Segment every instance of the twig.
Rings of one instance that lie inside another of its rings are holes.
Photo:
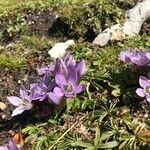
[[[66,129],[66,133],[65,131],[60,138],[47,150],[52,150],[53,147],[66,135],[70,130],[74,128],[74,127],[78,122],[77,120],[67,131]],[[85,114],[83,117],[79,119],[79,121],[83,120],[86,116]]]

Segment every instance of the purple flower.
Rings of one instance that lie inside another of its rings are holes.
[[[150,80],[149,80],[145,77],[144,76],[140,76],[139,81],[139,83],[142,88],[138,88],[136,91],[137,95],[139,95],[141,97],[146,97],[147,101],[150,102]]]
[[[54,104],[59,104],[61,101],[63,97],[63,96],[68,97],[75,97],[76,95],[77,94],[81,92],[85,89],[85,85],[81,84],[79,84],[79,80],[82,75],[85,74],[86,69],[84,60],[77,62],[76,62],[72,56],[73,55],[68,54],[66,57],[62,58],[56,60],[56,65],[54,71],[55,81],[57,85],[53,90],[53,92],[50,92],[48,95],[52,102],[56,103]]]
[[[132,49],[130,48],[124,51],[121,51],[120,54],[120,58],[123,62],[128,63],[132,60],[129,58],[136,55],[136,52]]]
[[[130,48],[125,51],[120,52],[120,58],[123,62],[127,63],[131,63],[130,62],[138,66],[150,66],[150,53],[145,51],[136,51]]]
[[[38,100],[42,101],[47,98],[47,97],[50,91],[51,93],[53,89],[56,85],[55,81],[51,81],[50,83],[49,77],[46,75],[42,81],[38,83],[35,83],[30,85],[31,87],[31,91],[33,94],[33,100]]]
[[[24,88],[22,87],[20,90],[20,96],[21,98],[14,96],[8,96],[7,98],[10,103],[17,107],[18,108],[14,109],[12,115],[11,115],[12,117],[17,115],[20,114],[26,110],[28,110],[32,108],[32,102],[31,104],[32,100],[32,94],[29,95],[28,91]]]
[[[49,74],[54,71],[54,69],[55,65],[52,63],[47,66],[43,67],[42,67],[38,69],[37,70],[38,74],[41,75],[45,75]]]
[[[14,141],[11,139],[10,138],[8,145],[0,146],[0,150],[23,150],[23,148],[21,147],[18,148]]]
[[[51,101],[56,104],[59,104],[61,101],[64,95],[63,90],[62,92],[61,88],[57,87],[55,87],[52,92],[49,93],[48,96],[50,100]]]

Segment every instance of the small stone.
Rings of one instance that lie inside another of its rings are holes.
[[[0,50],[3,49],[5,48],[2,46],[0,46]]]
[[[10,43],[5,47],[8,48],[12,48],[14,44],[15,43]]]
[[[6,115],[2,115],[1,118],[4,119],[6,118]]]
[[[102,32],[104,33],[100,33],[94,40],[93,43],[94,45],[98,45],[103,47],[103,46],[107,45],[110,39],[111,35],[109,32]]]
[[[18,80],[18,84],[21,84],[21,80]]]
[[[6,107],[6,105],[2,102],[0,102],[0,110],[4,110]]]
[[[60,43],[56,43],[48,52],[49,55],[54,59],[62,57],[65,55],[67,48],[68,48],[76,43],[74,43],[74,40],[73,40],[68,40],[68,41]]]
[[[144,117],[147,118],[148,116],[148,114],[145,114]]]

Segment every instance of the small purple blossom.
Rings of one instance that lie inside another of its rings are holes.
[[[83,75],[85,74],[86,70],[86,66],[84,60],[83,60],[76,62],[72,55],[69,53],[66,55],[66,57],[58,59],[57,59],[53,74],[54,74],[54,76],[57,74],[64,74],[65,76],[69,76],[69,74],[72,68],[76,69],[78,77],[78,79]]]
[[[54,89],[53,92],[49,93],[49,95],[48,95],[51,100],[52,101],[56,104],[58,104],[60,103],[63,96],[68,97],[75,97],[76,95],[76,94],[80,93],[85,89],[85,85],[81,84],[79,84],[80,77],[85,73],[86,69],[84,60],[77,62],[73,59],[72,55],[68,54],[65,58],[61,58],[56,60],[56,65],[54,71],[55,81],[57,85]]]
[[[67,97],[72,98],[76,96],[76,94],[80,93],[85,89],[85,85],[79,83],[81,76],[85,74],[86,70],[86,68],[84,60],[83,60],[76,62],[72,55],[70,53],[65,56],[66,57],[56,59],[54,63],[51,63],[50,65],[37,69],[38,73],[42,78],[40,82],[30,84],[30,95],[29,93],[25,88],[21,88],[20,91],[20,96],[21,98],[14,96],[8,96],[7,99],[8,99],[10,103],[17,107],[13,112],[11,116],[15,116],[22,113],[23,111],[31,109],[32,105],[31,101],[39,100],[37,101],[49,100],[49,102],[51,102],[55,104],[59,104],[63,98]],[[45,110],[42,111],[45,113]],[[33,104],[35,104],[34,101]],[[48,110],[49,111],[47,108],[46,111]]]
[[[139,85],[140,83],[141,88],[138,88],[136,91],[137,95],[139,95],[141,97],[146,97],[146,99],[149,103],[150,101],[150,80],[149,80],[145,77],[144,76],[140,76],[139,81]]]
[[[61,88],[57,87],[55,87],[52,92],[49,93],[48,96],[50,100],[51,101],[56,104],[59,104],[61,101],[64,95],[63,90],[62,92]]]
[[[137,51],[134,50],[130,48],[124,51],[121,51],[120,54],[120,58],[123,62],[127,63],[131,63],[130,62],[138,66],[150,66],[150,52],[142,51],[143,50]]]
[[[13,140],[11,139],[10,138],[8,145],[0,146],[0,150],[23,150],[23,148],[21,147],[17,147],[17,146]]]
[[[46,99],[50,91],[51,93],[52,91],[52,90],[56,85],[55,81],[50,81],[48,76],[46,75],[42,81],[38,83],[34,83],[30,85],[31,89],[31,91],[33,94],[33,100],[37,100],[42,101]]]
[[[20,98],[16,96],[8,96],[7,98],[9,102],[13,105],[17,107],[18,108],[14,109],[12,115],[11,115],[12,117],[17,115],[20,114],[26,110],[28,110],[32,108],[32,102],[31,104],[32,100],[32,94],[29,94],[27,90],[23,87],[20,89]]]
[[[76,69],[72,69],[67,77],[63,74],[56,74],[55,76],[55,80],[57,84],[62,91],[64,93],[65,97],[73,97],[77,94],[83,91],[85,86],[81,84],[78,84],[78,80],[77,71]]]
[[[54,70],[55,65],[52,63],[47,66],[42,67],[38,69],[37,68],[38,75],[46,75],[52,73]]]

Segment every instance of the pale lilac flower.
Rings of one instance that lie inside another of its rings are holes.
[[[77,70],[74,68],[72,68],[72,69],[67,77],[63,74],[56,74],[55,77],[56,84],[58,85],[57,90],[59,90],[59,92],[60,96],[64,95],[66,97],[75,97],[75,95],[82,92],[85,88],[86,87],[82,84],[78,84],[78,79]],[[56,94],[57,96],[57,93]]]
[[[14,109],[12,115],[11,115],[12,117],[17,115],[20,114],[26,110],[28,110],[32,108],[32,102],[31,104],[32,100],[32,94],[29,95],[28,91],[24,88],[22,87],[20,90],[20,98],[16,96],[8,96],[7,98],[9,102],[13,105],[17,107],[18,108]]]
[[[48,96],[50,100],[51,101],[56,104],[59,104],[61,101],[64,95],[63,90],[62,92],[61,88],[57,87],[55,87],[52,92],[49,93]]]
[[[141,97],[146,97],[146,99],[149,103],[150,101],[150,80],[149,80],[145,77],[144,76],[140,76],[139,81],[139,85],[140,83],[141,88],[138,88],[136,91],[137,95],[139,95]]]
[[[147,52],[146,55],[148,58],[149,60],[150,58],[150,52]]]
[[[57,85],[54,89],[53,92],[50,92],[49,95],[48,95],[51,100],[52,101],[56,104],[59,104],[61,101],[63,97],[63,96],[68,97],[75,97],[76,95],[76,94],[80,93],[85,89],[85,85],[81,84],[79,84],[80,77],[84,74],[85,74],[86,69],[84,60],[80,61],[81,62],[76,62],[72,56],[73,55],[68,54],[66,57],[62,58],[56,60],[56,64],[54,72],[55,80],[55,81]]]
[[[55,65],[52,63],[47,66],[42,67],[38,69],[37,68],[38,75],[45,75],[49,74],[54,71],[54,69]]]
[[[150,66],[150,52],[142,51],[143,50],[137,51],[134,50],[130,48],[124,51],[121,51],[120,54],[120,58],[123,62],[127,63],[131,63],[136,65],[139,66]]]
[[[50,91],[51,93],[53,89],[56,85],[55,81],[50,81],[48,76],[46,75],[41,82],[37,83],[34,83],[30,85],[31,87],[31,89],[30,89],[33,94],[33,100],[37,100],[42,101],[46,99]]]
[[[131,56],[130,58],[132,63],[137,65],[140,66],[149,66],[150,64],[150,60],[147,56],[146,54],[148,53],[144,51],[140,51],[138,52],[137,53],[135,56]]]
[[[11,139],[10,138],[8,145],[0,146],[0,150],[23,150],[23,148],[21,147],[18,148],[14,141]]]
[[[130,48],[126,50],[120,52],[120,58],[123,62],[127,63],[131,62],[131,61],[130,57],[138,55],[137,54],[135,50],[134,52],[134,50]]]

